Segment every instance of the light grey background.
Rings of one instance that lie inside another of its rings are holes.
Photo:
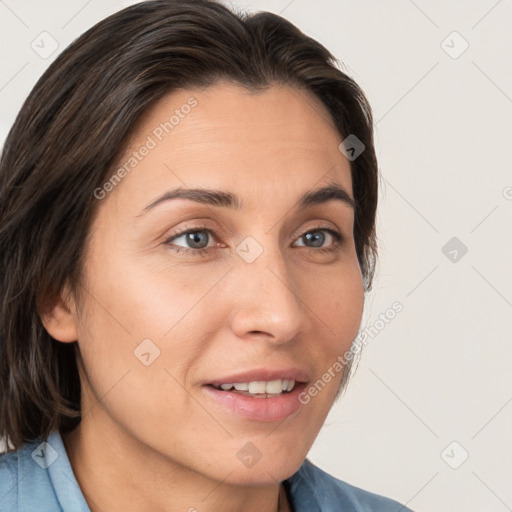
[[[377,148],[382,177],[378,222],[380,260],[374,291],[368,296],[363,327],[372,327],[374,335],[365,348],[359,368],[342,400],[334,407],[310,454],[311,460],[335,476],[360,487],[393,497],[419,512],[504,512],[512,509],[512,471],[511,456],[512,396],[511,377],[512,247],[510,236],[512,212],[511,144],[512,140],[512,1],[328,0],[260,0],[250,2],[232,1],[237,8],[278,12],[329,48],[364,89],[375,111]],[[65,46],[99,20],[133,2],[89,0],[0,0],[0,140],[4,139],[25,97],[48,65]],[[404,309],[383,327],[377,320],[398,300]],[[55,53],[43,59],[31,46],[32,42],[42,52],[51,50],[51,37],[60,45]],[[441,250],[455,236],[455,243]],[[461,243],[469,250],[463,256]]]

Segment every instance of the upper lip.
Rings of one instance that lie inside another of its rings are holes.
[[[304,383],[309,381],[309,376],[307,372],[301,369],[288,367],[280,369],[258,368],[239,372],[228,375],[205,382],[205,385],[209,385],[220,386],[221,384],[232,383],[243,383],[257,381],[272,381],[280,379],[285,380],[293,380],[300,383]]]

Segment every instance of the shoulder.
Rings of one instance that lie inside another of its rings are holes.
[[[39,439],[25,443],[17,451],[0,454],[0,512],[32,512],[36,510],[40,512],[54,512],[58,510],[71,510],[75,512],[91,512],[77,482],[68,458],[63,440],[58,430],[53,430],[46,439]]]
[[[19,452],[6,452],[4,453],[0,453],[0,512],[17,510],[18,467],[18,462]]]
[[[49,466],[55,461],[57,452],[49,443],[49,439],[55,440],[58,434],[52,434],[45,442],[41,439],[25,443],[16,451],[7,452],[0,454],[0,512],[6,512],[32,510],[38,510],[42,512],[49,510],[58,510],[52,507],[55,502],[53,485],[48,470]],[[52,440],[53,445],[57,444]]]
[[[319,511],[374,512],[413,512],[398,502],[391,499],[362,489],[349,484],[330,475],[306,459],[297,472],[289,479],[290,489],[297,511],[308,510],[308,512]]]

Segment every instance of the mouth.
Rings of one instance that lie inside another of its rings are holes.
[[[305,372],[293,369],[278,371],[256,370],[238,374],[205,383],[202,387],[209,400],[214,406],[244,419],[262,422],[271,422],[280,421],[298,412],[303,404],[299,400],[299,396],[309,381],[309,376]]]
[[[225,383],[218,385],[210,385],[215,389],[222,391],[228,391],[242,395],[257,398],[268,398],[275,397],[290,393],[294,388],[296,384],[296,381],[292,379],[275,379],[277,380],[265,381],[255,381],[231,383]]]

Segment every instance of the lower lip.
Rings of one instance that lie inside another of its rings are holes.
[[[258,398],[240,394],[233,392],[219,390],[211,386],[202,386],[207,395],[225,408],[238,415],[251,420],[263,422],[274,422],[281,421],[300,409],[302,404],[299,400],[299,395],[306,385],[303,383],[297,383],[291,392],[274,397],[266,398]]]

